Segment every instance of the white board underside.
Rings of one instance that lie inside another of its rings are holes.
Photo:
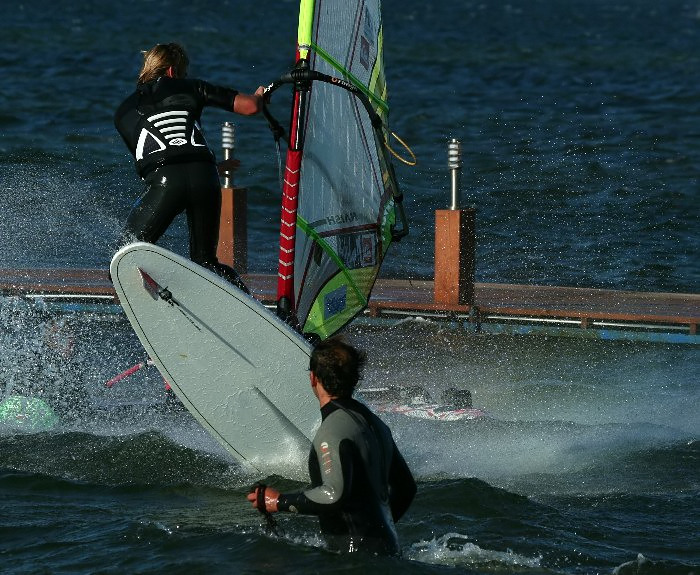
[[[279,459],[281,450],[307,453],[311,440],[320,421],[318,405],[311,392],[307,370],[311,345],[258,302],[211,272],[176,254],[152,244],[136,243],[122,248],[112,259],[111,275],[121,304],[144,348],[185,406],[214,437],[236,458],[262,471],[269,470],[271,462]],[[172,294],[173,304],[158,296],[146,284],[141,270]]]

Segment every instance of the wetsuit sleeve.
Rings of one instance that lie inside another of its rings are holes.
[[[354,470],[354,447],[351,441],[343,440],[338,445],[320,443],[320,455],[316,454],[321,471],[321,484],[299,493],[281,494],[278,499],[278,510],[294,512],[303,514],[322,515],[328,513],[337,513],[342,507],[347,486],[352,485]]]
[[[232,89],[214,85],[204,81],[198,81],[198,90],[205,106],[211,106],[220,108],[229,111],[233,111],[235,97],[238,95],[238,91]]]
[[[414,478],[405,460],[394,443],[393,448],[392,461],[389,473],[390,501],[390,505],[394,522],[398,521],[408,509],[416,494],[417,488]]]

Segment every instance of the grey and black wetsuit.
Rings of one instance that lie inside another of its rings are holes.
[[[300,493],[281,494],[278,501],[278,510],[318,515],[321,528],[331,547],[347,551],[359,550],[383,554],[400,555],[400,547],[394,523],[403,515],[410,505],[416,493],[415,481],[387,426],[363,404],[353,399],[335,399],[321,409],[322,423],[314,439],[309,461],[309,469],[312,487]]]
[[[200,124],[201,113],[206,105],[232,111],[237,91],[212,85],[201,80],[161,77],[156,80],[142,84],[118,107],[114,118],[115,126],[135,159],[138,174],[145,181],[147,189],[134,205],[125,225],[124,239],[133,236],[139,240],[155,244],[179,213],[186,210],[190,239],[190,259],[211,269],[240,287],[244,287],[237,274],[233,269],[218,262],[216,255],[221,204],[221,191],[215,156],[205,140]]]

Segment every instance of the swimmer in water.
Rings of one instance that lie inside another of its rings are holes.
[[[338,337],[333,337],[319,343],[312,352],[309,365],[311,389],[320,403],[322,423],[314,439],[309,459],[310,488],[297,493],[281,493],[272,487],[258,486],[247,496],[253,506],[266,513],[282,511],[318,515],[321,529],[331,548],[343,551],[364,551],[378,554],[401,555],[395,524],[407,511],[417,491],[416,483],[409,468],[394,441],[390,429],[364,405],[352,397],[365,361],[365,355]]]

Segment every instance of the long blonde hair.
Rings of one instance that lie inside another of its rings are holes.
[[[169,43],[167,44],[158,44],[149,50],[143,53],[144,61],[138,77],[138,84],[142,84],[156,79],[167,74],[169,68],[173,67],[173,77],[182,78],[186,76],[189,63],[189,59],[183,47],[176,43]]]

